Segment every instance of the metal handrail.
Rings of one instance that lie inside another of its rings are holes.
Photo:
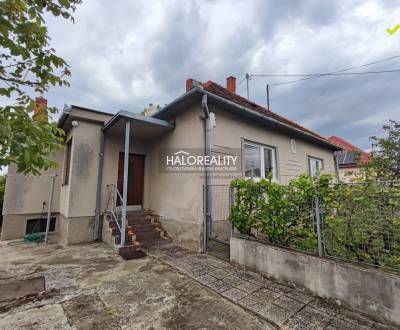
[[[120,232],[121,232],[121,229],[118,218],[117,217],[114,212],[114,211],[111,210],[110,212],[114,219]]]
[[[110,184],[106,186],[112,187],[111,188],[110,194],[111,196],[111,205],[109,210],[108,210],[111,215],[116,223],[119,231],[122,233],[122,229],[120,223],[118,222],[122,220],[119,218],[121,212],[119,212],[118,213],[116,203],[117,205],[117,200],[119,197],[121,201],[123,200],[122,197],[115,184]]]

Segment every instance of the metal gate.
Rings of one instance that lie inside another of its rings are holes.
[[[230,185],[210,185],[203,187],[204,215],[204,243],[205,251],[218,257],[225,259],[229,259],[229,244],[231,236],[232,236],[233,228],[229,219],[232,198]]]

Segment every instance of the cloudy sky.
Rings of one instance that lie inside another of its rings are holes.
[[[183,93],[186,78],[194,78],[202,81],[211,80],[224,85],[226,76],[235,75],[240,82],[245,74],[305,74],[330,72],[379,60],[400,54],[400,30],[391,37],[385,29],[400,24],[400,6],[397,0],[333,0],[227,1],[221,0],[175,1],[85,0],[75,14],[75,24],[51,18],[47,20],[52,39],[51,44],[69,64],[72,70],[71,85],[69,89],[54,88],[46,95],[52,105],[74,104],[110,112],[122,109],[139,112],[149,103],[162,104],[168,103]],[[285,77],[253,77],[250,83],[250,99],[266,106],[265,83],[271,84],[271,110],[288,117],[326,136],[335,135],[341,136],[364,148],[369,149],[368,137],[380,133],[382,124],[390,118],[400,120],[400,72],[375,75],[323,77],[274,87],[274,84],[296,79]],[[400,69],[400,58],[353,70],[356,72]],[[245,96],[247,87],[244,82],[238,88],[238,93]]]

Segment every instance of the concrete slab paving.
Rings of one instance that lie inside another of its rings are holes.
[[[152,257],[146,257],[138,260],[124,261],[113,251],[101,243],[63,247],[56,245],[16,245],[12,246],[0,242],[0,282],[44,276],[46,280],[46,291],[51,290],[52,294],[48,296],[43,292],[26,300],[9,300],[0,303],[0,329],[137,329],[243,329],[275,329],[267,321],[241,308],[170,266]],[[207,265],[206,269],[215,270]],[[194,261],[203,259],[195,257]],[[185,256],[185,253],[175,254]]]
[[[9,245],[0,242],[0,282],[45,276],[46,291],[21,299],[9,299],[0,303],[0,329],[278,329],[377,329],[388,330],[392,328],[317,298],[302,290],[246,270],[211,256],[193,253],[172,245],[148,252],[149,256],[138,260],[124,261],[112,250],[101,243],[64,247],[57,245]]]
[[[388,325],[378,323],[369,318],[315,296],[304,290],[285,283],[281,283],[223,260],[220,260],[209,254],[201,256],[202,269],[206,270],[200,277],[192,276],[193,272],[184,261],[189,261],[191,267],[195,267],[196,263],[192,261],[201,255],[174,246],[167,246],[149,252],[149,254],[171,265],[184,274],[190,276],[205,286],[247,310],[274,324],[276,328],[287,329],[350,329],[354,328],[363,329],[396,329]],[[209,268],[204,266],[208,264]]]

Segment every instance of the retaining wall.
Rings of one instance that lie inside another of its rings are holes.
[[[251,269],[271,276],[278,280],[289,282],[306,288],[318,296],[335,300],[339,303],[381,321],[389,322],[400,326],[400,276],[394,274],[368,268],[345,262],[315,256],[242,238],[231,238],[230,251],[231,261],[245,266]]]

